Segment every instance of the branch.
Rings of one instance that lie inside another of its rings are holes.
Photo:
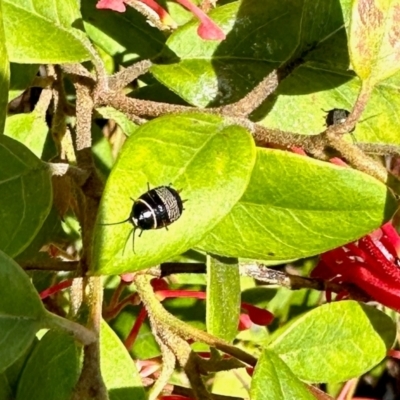
[[[321,291],[331,291],[336,293],[340,293],[345,289],[354,300],[363,301],[369,301],[370,299],[367,295],[354,286],[350,285],[339,284],[324,280],[299,276],[269,268],[262,264],[255,262],[253,263],[244,263],[240,265],[240,274],[244,276],[249,276],[267,284],[280,286],[291,290],[310,289]]]
[[[117,91],[122,89],[140,76],[144,74],[149,70],[153,63],[149,60],[143,60],[138,62],[119,72],[113,75],[109,79],[109,84],[110,90],[114,90]]]
[[[257,108],[258,108],[267,97],[275,91],[279,83],[278,74],[278,70],[274,70],[264,78],[253,90],[240,100],[235,103],[225,106],[221,107],[220,110],[221,114],[240,117],[246,117]]]

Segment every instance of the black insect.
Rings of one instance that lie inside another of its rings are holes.
[[[347,118],[350,114],[350,112],[344,109],[335,109],[337,108],[327,111],[327,115],[325,119],[327,127],[339,124],[344,123]]]
[[[133,205],[129,217],[122,221],[114,223],[104,224],[102,225],[114,225],[129,222],[133,225],[133,228],[127,239],[128,240],[133,231],[133,241],[137,228],[141,231],[138,237],[140,237],[144,230],[158,229],[165,228],[180,218],[183,211],[183,202],[178,191],[169,186],[161,186],[151,189],[148,183],[148,191],[135,200],[133,199]]]

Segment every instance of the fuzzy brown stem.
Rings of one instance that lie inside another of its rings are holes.
[[[162,325],[168,328],[171,332],[185,340],[192,340],[205,343],[235,357],[248,365],[255,366],[257,359],[251,355],[233,346],[228,343],[205,332],[191,326],[181,321],[166,311],[156,297],[150,282],[151,277],[144,274],[137,274],[134,281],[136,288],[148,313],[156,321],[161,321]]]

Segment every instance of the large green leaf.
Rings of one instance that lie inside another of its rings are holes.
[[[368,80],[370,84],[374,84],[387,78],[393,75],[400,70],[399,58],[400,52],[399,40],[400,42],[399,18],[400,0],[394,0],[386,1],[372,0],[368,1],[362,0],[354,0],[352,7],[352,15],[350,25],[349,46],[352,66],[358,75],[363,80]]]
[[[287,152],[267,149],[258,149],[258,155],[250,183],[244,195],[231,211],[197,246],[206,251],[232,257],[241,257],[268,260],[285,260],[310,256],[332,249],[361,237],[382,225],[386,221],[391,218],[397,206],[391,193],[384,184],[361,172]]]
[[[372,307],[360,304],[354,301],[342,301],[326,304],[311,311],[276,332],[276,339],[268,346],[276,352],[299,378],[309,382],[342,382],[361,375],[379,363],[386,355],[388,349],[393,345],[396,335],[396,328],[392,319],[382,312]]]
[[[3,24],[3,16],[2,5],[0,1],[0,52],[1,56],[0,63],[0,134],[2,134],[4,127],[7,113],[8,93],[10,82],[10,69],[6,46],[6,41]]]
[[[135,365],[127,350],[113,330],[108,326],[106,322],[102,321],[101,330],[100,352],[101,356],[101,371],[109,394],[110,400],[128,400],[132,399],[139,400],[144,400],[147,398],[139,375]]]
[[[25,366],[18,385],[16,400],[24,400],[28,399],[43,400],[53,399],[62,400],[66,400],[71,398],[73,390],[79,376],[79,363],[77,346],[72,336],[63,332],[49,331],[36,345]]]
[[[238,331],[239,318],[240,314],[240,280],[238,260],[209,256],[207,260],[207,312],[206,317],[207,327],[207,331],[213,335],[223,339],[229,342],[233,341]]]
[[[250,396],[252,400],[313,400],[315,398],[307,389],[304,383],[300,381],[285,363],[272,350],[264,349],[262,354],[257,363],[251,384]]]
[[[17,255],[27,247],[41,227],[51,209],[52,196],[50,174],[45,164],[38,159],[25,146],[11,138],[4,135],[0,137],[0,218],[2,225],[0,232],[0,249],[11,256]]]
[[[107,182],[100,208],[97,229],[95,233],[93,258],[94,264],[92,272],[98,274],[115,274],[142,269],[182,253],[192,247],[227,214],[240,198],[248,184],[255,159],[255,149],[253,140],[245,129],[228,123],[220,117],[195,113],[162,117],[147,123],[128,139]],[[186,200],[182,217],[171,225],[168,230],[153,230],[144,232],[140,238],[136,235],[134,252],[130,243],[123,249],[132,227],[129,223],[111,226],[99,225],[125,220],[130,214],[132,206],[131,198],[137,198],[147,190],[147,182],[152,187],[171,184],[181,191],[182,200]]]
[[[343,12],[338,0],[328,0],[321,2],[316,2],[285,0],[243,0],[217,8],[210,13],[211,18],[225,31],[227,37],[223,42],[203,41],[197,34],[197,20],[180,28],[168,39],[167,44],[172,56],[167,52],[158,65],[154,65],[151,70],[158,80],[192,104],[202,106],[229,103],[240,99],[247,93],[271,71],[282,64],[317,49],[327,38],[334,36],[343,24]],[[337,57],[332,52],[328,56],[329,60]],[[348,7],[348,1],[344,0],[344,7]],[[323,22],[317,23],[322,18]]]
[[[4,24],[8,52],[11,61],[19,63],[70,63],[88,60],[90,56],[85,44],[86,38],[85,33],[75,27],[81,18],[79,10],[79,2],[75,0],[3,0]]]
[[[15,262],[2,252],[0,251],[0,340],[0,373],[15,361],[28,349],[41,325],[44,325],[45,310],[38,295],[25,272]]]

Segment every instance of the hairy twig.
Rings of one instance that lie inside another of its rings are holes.
[[[275,91],[279,84],[278,71],[274,70],[269,74],[250,92],[240,100],[230,105],[224,106],[220,108],[221,114],[232,116],[242,117],[246,117],[257,108],[261,105],[261,104],[269,95]]]
[[[51,86],[53,86],[52,85],[54,81],[54,77],[52,76],[45,76],[47,77],[41,76],[36,76],[33,80],[31,84],[31,87],[36,87],[45,88]]]
[[[42,90],[40,97],[35,107],[36,112],[37,111],[45,117],[47,109],[48,109],[52,98],[52,92],[51,88],[46,88]]]
[[[54,66],[50,71],[54,80],[53,89],[53,113],[51,127],[50,131],[57,149],[57,155],[59,158],[62,154],[62,145],[63,139],[67,132],[66,116],[67,104],[68,104],[67,100],[64,86],[63,81],[63,74],[61,68],[58,66]]]
[[[204,371],[205,364],[201,362],[197,355],[193,353],[186,340],[192,340],[205,343],[235,357],[249,365],[254,366],[256,362],[255,358],[249,354],[233,346],[226,342],[181,321],[166,311],[156,297],[150,282],[151,276],[144,274],[136,274],[134,278],[134,283],[138,293],[148,314],[154,335],[172,351],[179,363],[184,369],[190,380],[197,399],[207,399],[209,395],[205,389],[203,381],[200,379],[199,372]]]
[[[146,17],[151,23],[153,25],[157,28],[162,31],[174,29],[177,27],[175,23],[169,18],[170,25],[167,25],[161,21],[159,16],[155,11],[151,9],[141,2],[137,0],[126,0],[127,5],[128,4],[137,11]]]
[[[125,87],[140,76],[147,72],[150,68],[152,64],[150,60],[143,60],[137,63],[136,63],[131,66],[120,71],[109,78],[109,86],[110,90],[114,90],[117,91]]]
[[[96,341],[84,347],[84,358],[82,370],[72,400],[79,400],[85,398],[95,398],[99,400],[108,400],[108,394],[101,374],[100,365],[100,344],[99,340],[102,306],[102,296],[103,290],[101,281],[101,277],[91,277],[86,279],[87,291],[83,290],[84,296],[84,304],[89,305],[89,326],[96,336]]]
[[[384,156],[385,155],[400,155],[400,146],[396,145],[392,145],[379,143],[363,143],[358,142],[354,144],[359,148],[359,149],[368,154],[372,154]]]
[[[151,400],[156,400],[164,388],[167,384],[170,378],[174,371],[176,362],[176,358],[173,352],[157,335],[155,332],[155,338],[157,342],[160,347],[162,359],[163,361],[160,374],[158,378],[153,385],[149,392],[148,399]]]
[[[367,155],[360,149],[352,144],[345,141],[341,137],[334,134],[328,133],[328,141],[329,145],[339,152],[350,164],[359,170],[368,174],[374,177],[384,183],[388,181],[389,174],[385,167]]]
[[[124,113],[130,119],[135,122],[138,116],[154,118],[166,114],[185,112],[192,112],[197,110],[192,107],[171,104],[137,99],[127,97],[119,92],[113,91],[109,91],[101,94],[97,101],[96,106],[102,106],[109,105]]]

